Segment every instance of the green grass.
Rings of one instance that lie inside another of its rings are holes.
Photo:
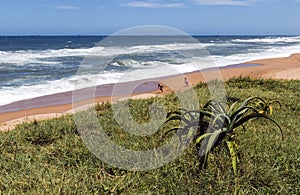
[[[281,102],[282,110],[276,110],[271,117],[281,125],[285,139],[281,141],[278,131],[272,124],[263,120],[253,120],[246,124],[247,131],[239,130],[236,141],[239,147],[239,153],[238,176],[234,176],[228,151],[221,147],[217,153],[212,153],[209,157],[207,169],[200,170],[197,156],[197,151],[192,143],[180,157],[164,166],[154,170],[140,172],[136,171],[129,171],[111,167],[94,156],[85,146],[78,132],[72,115],[60,118],[20,125],[12,131],[0,133],[0,194],[18,193],[34,194],[57,193],[77,193],[138,194],[142,193],[149,194],[204,194],[208,193],[219,194],[231,194],[236,192],[240,194],[300,194],[300,107],[300,81],[267,80],[244,78],[235,78],[226,82],[226,87],[231,97],[237,97],[243,100],[251,96],[259,96],[267,100],[277,100]],[[168,137],[164,137],[167,127],[150,136],[135,136],[121,129],[115,120],[110,104],[97,105],[97,114],[109,138],[115,142],[129,149],[142,150],[152,149],[162,145],[168,141]],[[132,100],[128,103],[133,120],[139,123],[149,122],[148,106],[155,102],[164,105],[167,111],[176,110],[179,101],[174,93],[162,98],[153,98],[146,100]],[[201,107],[210,99],[206,84],[201,83],[195,87],[199,100]]]

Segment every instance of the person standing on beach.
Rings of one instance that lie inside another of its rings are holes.
[[[186,87],[190,86],[189,85],[189,82],[187,78],[185,76],[184,78],[184,82]]]

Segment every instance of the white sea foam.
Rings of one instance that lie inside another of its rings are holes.
[[[9,51],[0,51],[0,63],[7,64],[12,64],[21,66],[31,64],[46,64],[51,65],[60,64],[60,62],[47,60],[47,58],[71,57],[78,56],[83,56],[87,55],[91,52],[91,48],[87,49],[70,49],[48,50],[31,50]]]
[[[285,43],[300,42],[300,36],[297,36],[293,37],[271,37],[263,38],[241,39],[236,39],[232,40],[232,42],[245,43],[266,43],[270,44],[281,43]]]
[[[107,47],[105,48],[101,46],[97,46],[93,48],[81,49],[70,49],[48,50],[30,50],[8,51],[0,51],[0,64],[12,64],[21,66],[31,64],[39,64],[54,65],[61,63],[58,61],[49,61],[48,58],[74,57],[79,56],[79,57],[96,56],[101,56],[105,57],[116,56],[123,54],[147,53],[152,52],[159,52],[169,50],[181,50],[202,49],[208,46],[211,46],[215,44],[184,44],[180,43],[180,44],[151,45],[132,46],[128,48],[120,47]]]
[[[272,58],[287,57],[294,53],[299,53],[300,51],[300,44],[297,45],[285,47],[269,47],[269,49],[262,50],[261,52],[258,52],[258,50],[253,50],[253,52],[251,52],[244,54],[237,54],[226,56],[220,56],[214,55],[216,56],[211,56],[213,60],[217,66],[223,66],[247,62],[255,60]]]
[[[53,81],[48,81],[40,84],[34,85],[14,87],[6,87],[0,90],[0,105],[4,105],[12,102],[48,95],[68,91],[74,90],[74,85],[79,83],[83,83],[87,86],[94,86],[97,84],[101,84],[116,83],[122,74],[118,74],[106,73],[108,74],[94,75],[90,75],[74,76],[69,78],[65,78]]]

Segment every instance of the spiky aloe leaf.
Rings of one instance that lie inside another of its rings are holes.
[[[273,106],[271,104],[269,107],[269,114],[272,115],[273,113]]]
[[[233,113],[230,117],[231,121],[230,129],[235,129],[232,126],[247,113],[249,110],[253,112],[254,113],[259,113],[256,109],[248,106],[246,106],[241,108],[240,108]]]
[[[235,142],[236,141],[226,141],[228,149],[229,149],[230,154],[232,161],[232,167],[235,175],[237,175],[237,163],[238,157],[236,152],[237,146]]]
[[[241,104],[241,106],[239,108],[245,107],[246,106],[254,100],[258,100],[262,102],[262,103],[266,105],[265,99],[264,101],[262,98],[258,97],[251,97],[247,99]]]
[[[186,123],[187,124],[189,124],[191,121],[181,116],[173,116],[171,117],[164,122],[164,124],[165,124],[171,121],[182,121]]]
[[[219,136],[222,132],[221,128],[220,130],[217,130],[212,133],[209,137],[209,138],[206,148],[205,154],[203,167],[205,167],[207,162],[207,158],[209,153],[215,144]]]
[[[171,111],[173,112],[169,112],[166,117],[167,118],[168,118],[173,115],[177,116],[175,115],[180,116],[182,115],[182,112],[178,111]]]
[[[211,126],[214,127],[216,126],[222,128],[222,126],[228,126],[229,123],[230,125],[231,119],[225,114],[218,114],[218,116],[217,114],[211,123]]]
[[[235,106],[238,102],[237,101],[235,102],[231,105],[230,104],[229,108],[227,112],[227,115],[232,115],[233,109],[234,111]]]
[[[269,107],[268,111],[269,109],[269,114],[272,115],[274,110],[274,106],[277,104],[279,107],[280,110],[282,106],[280,102],[278,101],[271,101],[269,104],[268,108]]]
[[[204,106],[204,108],[208,108],[217,113],[224,113],[226,112],[224,107],[222,106],[221,101],[211,100]],[[227,104],[226,102],[225,104]]]
[[[274,100],[270,102],[270,104],[275,105],[276,102],[279,106],[279,110],[282,106],[281,103],[278,101]]]
[[[203,117],[200,118],[203,118],[205,116],[209,118],[211,117],[212,113],[208,111],[204,110],[192,110],[187,112],[189,112],[189,113],[193,115],[198,115]]]
[[[211,135],[213,133],[206,133],[202,135],[197,138],[196,141],[197,145],[199,143],[205,138]]]
[[[258,113],[254,113],[249,115],[248,115],[243,118],[239,119],[241,120],[235,121],[237,122],[233,125],[232,129],[234,129],[242,125],[246,122],[252,119],[257,118],[263,118],[268,120],[272,122],[277,126],[280,131],[282,140],[284,139],[283,133],[281,128],[278,123],[269,117],[263,114]]]
[[[167,118],[168,118],[173,115],[176,115],[181,116],[190,111],[187,111],[189,110],[182,108],[177,109],[179,110],[169,112],[166,117]]]
[[[204,122],[195,121],[193,122],[189,122],[191,123],[187,124],[183,127],[175,127],[166,132],[166,134],[169,134],[171,132],[176,131],[189,132],[190,129],[194,127],[198,128],[202,127],[203,128],[208,128],[209,124],[210,123]]]
[[[185,129],[180,127],[176,127],[174,128],[173,128],[166,132],[166,135],[170,133],[171,132],[181,130],[181,131]]]
[[[274,104],[278,104],[280,110],[281,106],[280,102],[276,101],[270,101],[272,102],[268,102],[268,104],[263,107],[262,110],[264,112],[269,114],[270,115],[274,114],[273,113],[274,107],[272,107],[276,105]]]
[[[199,128],[203,128],[207,129],[209,127],[209,123],[208,122],[200,121],[196,121],[192,123],[189,123],[191,124],[185,126],[183,129],[186,131],[188,131],[190,128],[195,127],[198,129]]]

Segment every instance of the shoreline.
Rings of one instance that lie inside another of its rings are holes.
[[[35,120],[40,120],[54,118],[73,113],[72,98],[72,91],[64,92],[11,103],[0,107],[0,130],[11,130],[17,125],[25,122],[29,122]],[[293,79],[300,80],[300,53],[292,54],[288,57],[263,59],[237,64],[220,67],[204,69],[204,70],[187,73],[184,73],[192,86],[200,82],[204,82],[205,80],[201,72],[210,73],[208,72],[217,71],[221,75],[223,80],[225,81],[233,77],[244,76],[249,76],[253,78],[258,78],[289,79]],[[156,85],[161,82],[165,87],[166,85],[164,94],[171,91],[184,90],[184,85],[182,75],[173,75],[175,76],[170,76],[116,84],[108,84],[97,86],[95,92],[96,98],[92,100],[78,101],[80,105],[93,104],[99,102],[104,102],[108,101],[112,102],[128,98],[144,98],[161,95]],[[126,86],[125,88],[139,86],[133,89],[132,93],[128,97],[128,91],[120,91],[112,97],[110,95],[115,85],[119,87]],[[82,89],[83,94],[86,89]]]

